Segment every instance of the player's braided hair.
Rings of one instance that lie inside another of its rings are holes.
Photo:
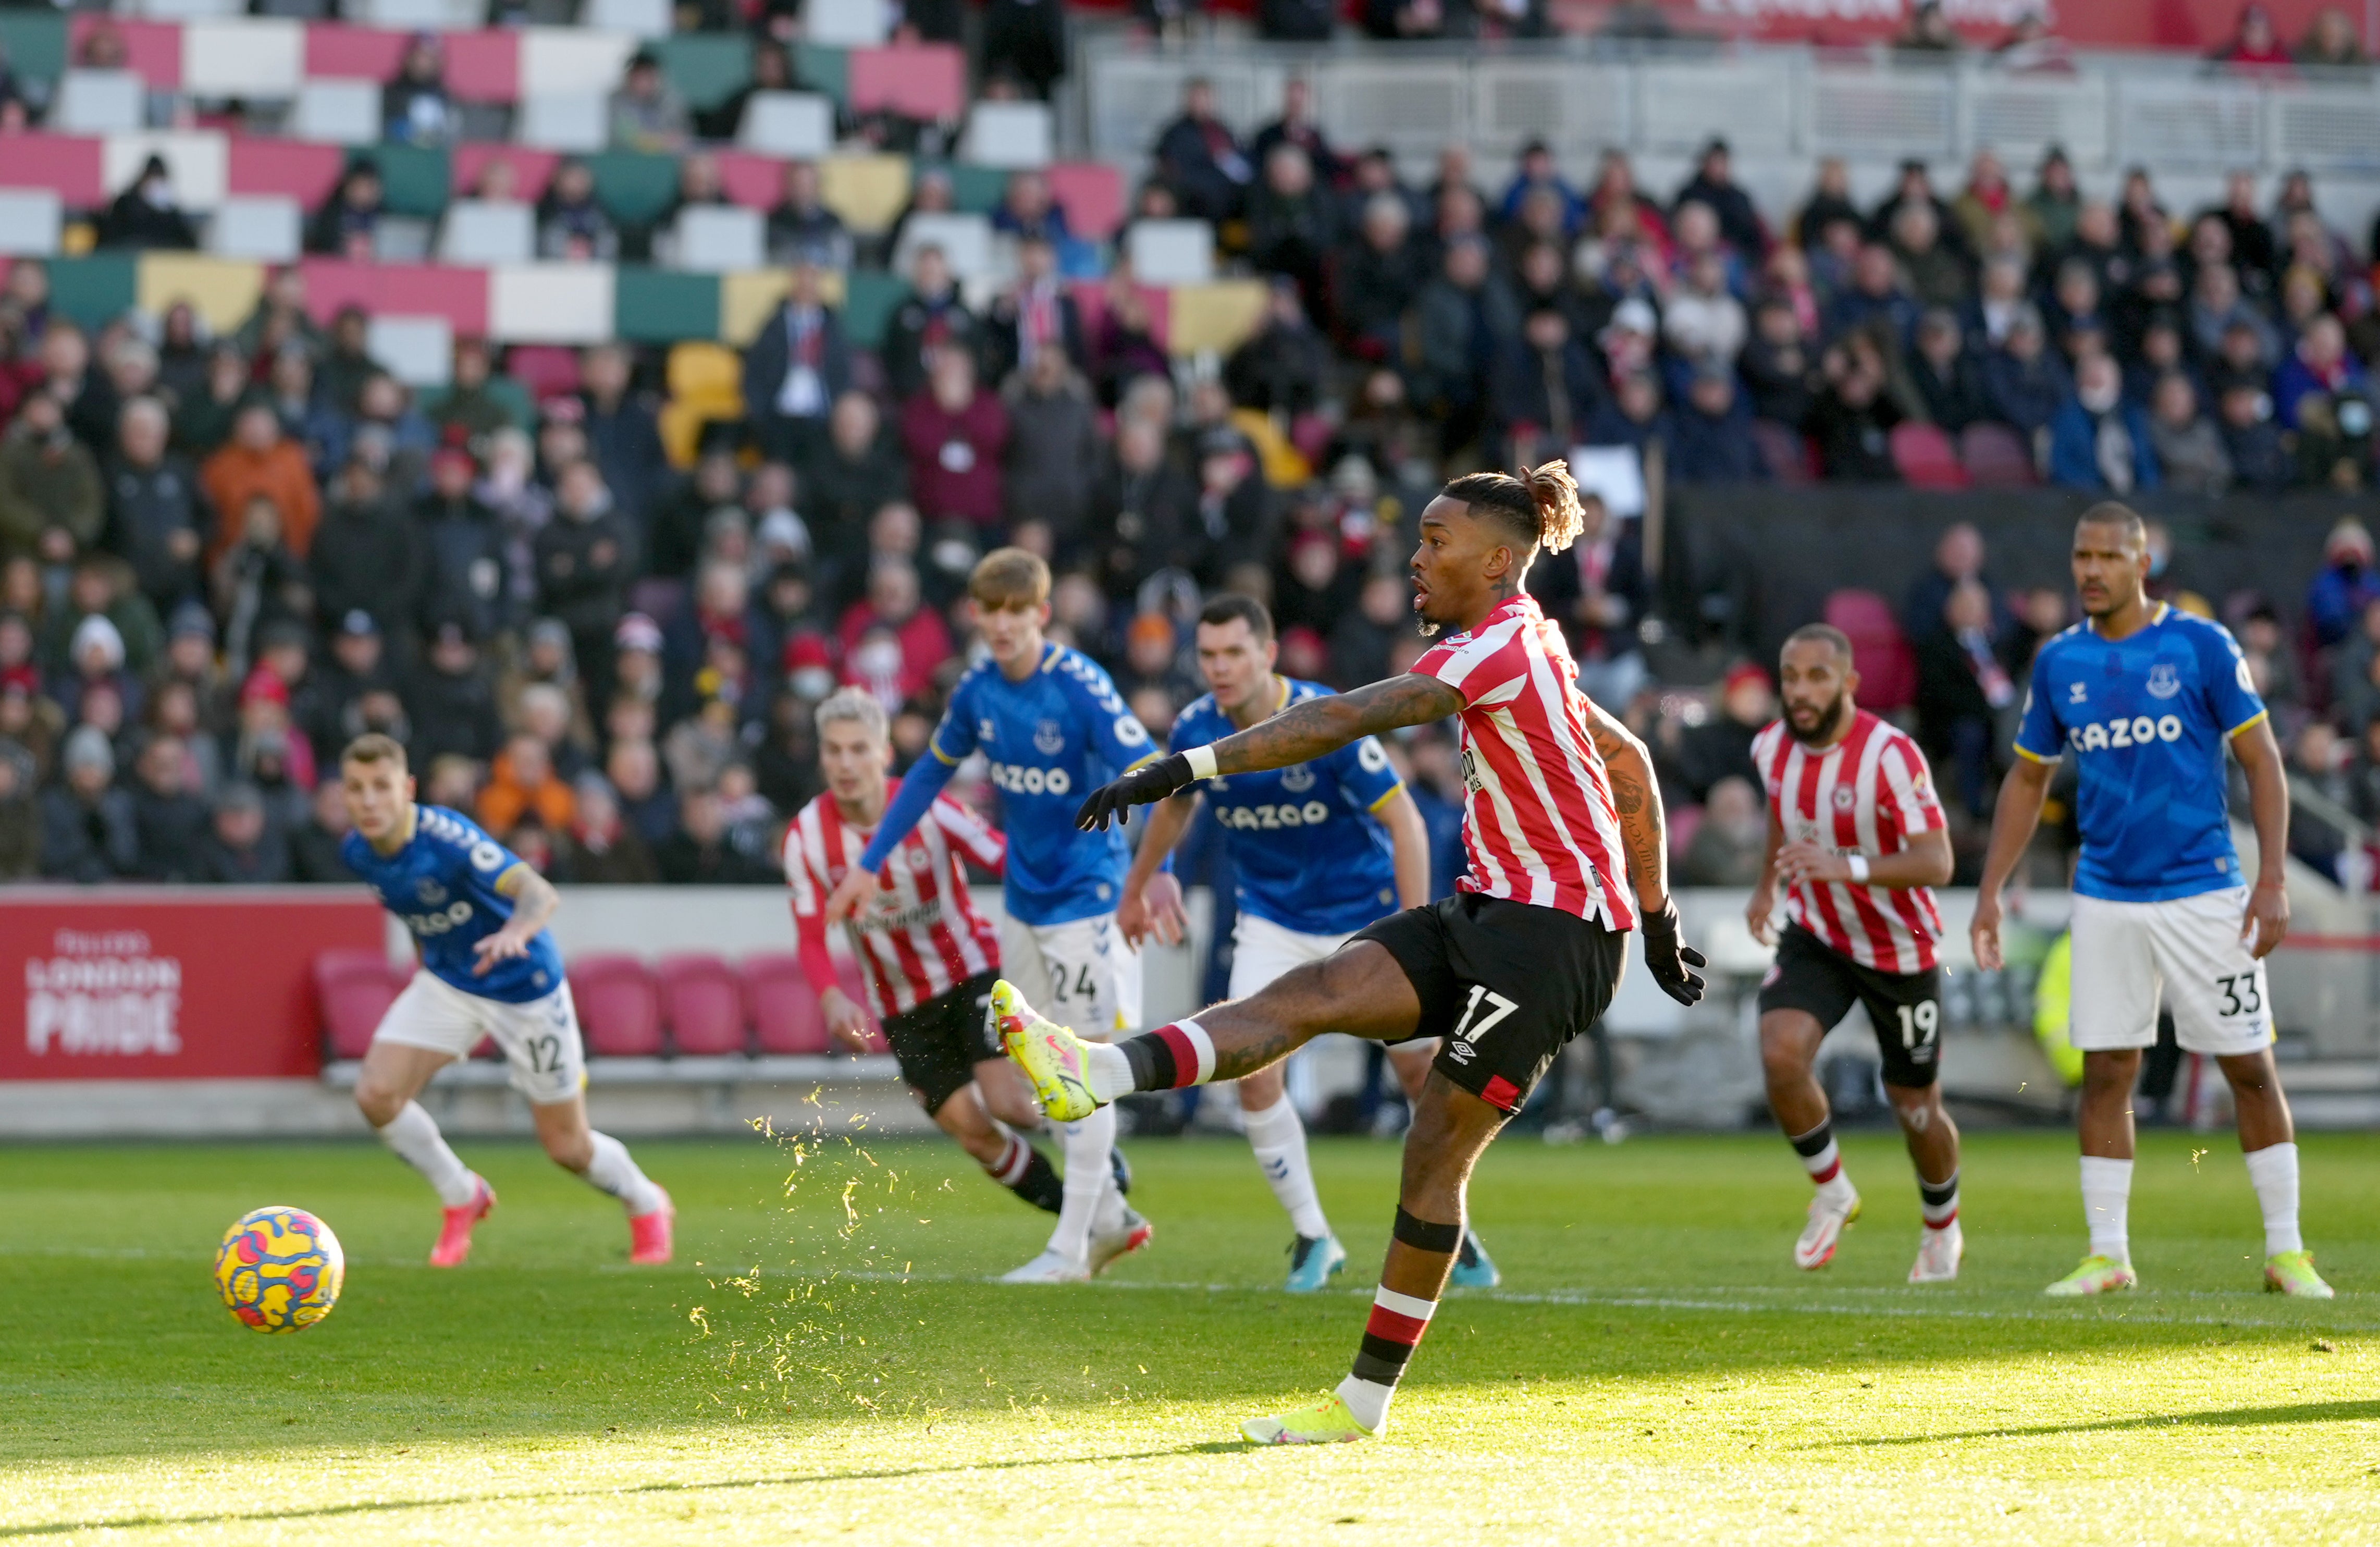
[[[1442,495],[1464,503],[1475,514],[1493,514],[1527,545],[1558,554],[1569,548],[1582,530],[1584,520],[1577,487],[1565,461],[1549,460],[1518,477],[1499,473],[1477,473],[1457,478],[1444,485]]]

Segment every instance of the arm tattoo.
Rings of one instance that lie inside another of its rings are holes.
[[[1438,721],[1459,712],[1464,706],[1459,691],[1434,678],[1407,673],[1342,695],[1318,697],[1295,705],[1260,724],[1214,743],[1218,774],[1230,774],[1292,766],[1323,755],[1366,735]]]
[[[1658,790],[1644,744],[1605,711],[1590,704],[1587,720],[1591,738],[1605,762],[1608,782],[1621,823],[1631,879],[1640,901],[1668,896],[1665,821]]]

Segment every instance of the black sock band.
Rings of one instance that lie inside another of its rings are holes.
[[[1392,1387],[1398,1383],[1413,1352],[1413,1346],[1395,1342],[1366,1333],[1351,1367],[1351,1372],[1356,1379]]]
[[[1062,1182],[1046,1155],[1033,1149],[1025,1175],[1009,1188],[1020,1200],[1038,1210],[1054,1214],[1060,1212],[1062,1202]]]
[[[1126,1039],[1118,1045],[1127,1058],[1132,1071],[1135,1089],[1138,1091],[1172,1090],[1179,1084],[1176,1062],[1172,1046],[1162,1038],[1152,1032]]]
[[[1949,1178],[1938,1184],[1927,1181],[1921,1176],[1919,1180],[1921,1198],[1925,1205],[1936,1208],[1947,1206],[1957,1197],[1960,1175],[1955,1171]]]
[[[1401,1206],[1397,1210],[1392,1233],[1396,1241],[1423,1251],[1449,1254],[1455,1252],[1461,1245],[1463,1227],[1459,1224],[1440,1224],[1421,1220]]]
[[[1805,1134],[1791,1137],[1789,1141],[1797,1153],[1806,1159],[1815,1157],[1821,1153],[1833,1139],[1830,1118]]]

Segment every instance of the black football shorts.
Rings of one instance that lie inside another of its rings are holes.
[[[1759,991],[1758,1010],[1763,1016],[1774,1010],[1799,1010],[1810,1015],[1827,1030],[1840,1022],[1855,1002],[1865,1005],[1878,1041],[1886,1084],[1905,1089],[1925,1089],[1937,1080],[1941,1017],[1939,971],[1936,967],[1910,974],[1888,973],[1862,965],[1829,945],[1798,923],[1789,922],[1782,930],[1775,960]]]
[[[948,992],[886,1019],[882,1026],[905,1081],[917,1090],[930,1115],[975,1078],[975,1065],[984,1060],[1002,1056],[1002,1049],[989,1025],[988,1007],[997,974],[988,972],[966,980]]]

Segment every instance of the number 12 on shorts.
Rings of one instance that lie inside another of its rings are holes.
[[[1475,983],[1471,989],[1463,1016],[1453,1029],[1453,1037],[1474,1044],[1494,1026],[1519,1009],[1517,1003]],[[1474,1027],[1473,1021],[1484,1000],[1495,1007]]]
[[[1912,1005],[1903,1005],[1897,1007],[1901,1039],[1904,1048],[1912,1049],[1934,1043],[1938,1029],[1938,1002],[1929,999]]]

